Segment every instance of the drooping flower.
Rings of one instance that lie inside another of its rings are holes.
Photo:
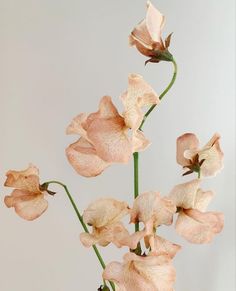
[[[138,128],[141,124],[143,115],[140,108],[145,105],[158,104],[158,97],[148,84],[143,80],[141,76],[132,74],[129,78],[129,88],[127,93],[123,95],[122,99],[125,105],[124,117],[120,115],[111,100],[110,96],[105,96],[101,99],[98,111],[88,115],[83,113],[74,118],[67,129],[67,134],[77,134],[81,136],[78,141],[70,145],[66,150],[67,157],[69,161],[74,168],[80,175],[88,177],[93,177],[102,173],[105,168],[114,163],[127,163],[130,159],[133,152],[144,150],[149,144],[149,142]]]
[[[141,194],[135,199],[133,207],[131,211],[131,222],[134,223],[139,222],[143,222],[146,227],[148,226],[149,229],[154,229],[163,224],[168,225],[172,224],[173,219],[173,215],[176,211],[176,207],[171,200],[166,198],[162,198],[158,192],[148,192]]]
[[[33,220],[39,217],[46,210],[48,206],[48,202],[45,198],[46,192],[40,189],[39,178],[39,170],[34,166],[30,164],[26,170],[21,171],[17,171],[11,170],[6,173],[7,178],[4,185],[7,187],[15,188],[10,196],[5,196],[4,202],[7,207],[13,207],[18,215],[24,219],[29,220]]]
[[[219,139],[220,141],[220,135],[216,133],[210,140],[203,148],[199,148],[199,141],[197,137],[192,133],[187,133],[177,138],[177,163],[185,168],[190,169],[184,174],[189,174],[193,172],[200,172],[201,176],[205,177],[209,176],[213,176],[217,174],[223,167],[223,153],[220,147]]]
[[[155,291],[159,290],[164,291],[173,291],[173,284],[174,284],[176,275],[175,270],[172,264],[170,256],[165,253],[159,254],[151,253],[147,256],[138,256],[133,253],[128,253],[124,255],[124,263],[112,262],[107,265],[103,273],[103,279],[113,281],[117,286],[119,291],[142,291],[146,290],[151,291]]]
[[[134,29],[129,37],[129,41],[131,46],[136,46],[139,52],[144,55],[150,57],[149,61],[154,62],[159,62],[160,60],[164,60],[171,61],[172,57],[168,50],[170,44],[171,36],[170,34],[163,43],[162,36],[162,32],[165,21],[165,17],[152,5],[149,0],[147,3],[147,9],[146,18],[139,23]]]
[[[110,243],[114,243],[118,247],[127,246],[131,249],[136,249],[137,243],[141,240],[145,233],[141,231],[130,235],[127,229],[126,229],[121,221],[122,218],[130,212],[130,210],[127,203],[118,201],[114,199],[108,198],[103,198],[105,199],[100,199],[90,204],[88,208],[84,212],[83,216],[84,222],[91,226],[92,226],[92,233],[83,233],[79,236],[84,246],[89,247],[95,244],[98,244],[102,246],[106,246]]]
[[[207,191],[205,192],[198,188],[201,180],[197,179],[192,181],[175,186],[169,194],[168,198],[172,200],[178,208],[179,212],[175,227],[178,234],[182,236],[187,240],[192,243],[200,244],[205,243],[210,243],[216,234],[220,232],[223,228],[224,222],[224,215],[219,212],[205,212],[206,209],[213,196],[212,191]]]

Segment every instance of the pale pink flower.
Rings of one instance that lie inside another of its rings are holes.
[[[174,258],[176,254],[181,248],[181,246],[177,244],[175,244],[157,235],[151,235],[149,239],[149,243],[151,250],[151,252],[156,254],[159,255],[165,253],[169,255],[171,257],[169,258]]]
[[[193,172],[197,172],[200,171],[201,176],[213,176],[223,168],[223,153],[220,147],[219,141],[220,135],[215,133],[208,143],[203,147],[199,149],[199,141],[197,137],[192,133],[187,133],[177,138],[177,163],[181,165],[185,168],[190,169],[184,174],[189,174]]]
[[[139,195],[135,200],[133,207],[131,211],[131,222],[134,223],[139,222],[143,222],[145,226],[150,229],[157,228],[158,226],[163,224],[168,225],[172,224],[173,219],[173,215],[176,211],[176,207],[172,201],[166,198],[162,198],[158,192],[148,192]]]
[[[224,217],[222,213],[218,212],[205,212],[206,209],[213,196],[212,191],[207,191],[205,192],[198,188],[201,180],[197,179],[192,181],[175,186],[168,196],[178,208],[179,212],[175,227],[178,234],[182,236],[187,240],[192,243],[196,243],[198,244],[211,242],[215,235],[220,232],[223,228],[224,222]]]
[[[135,249],[138,242],[142,239],[145,234],[144,232],[137,232],[131,235],[129,233],[121,221],[124,216],[130,213],[130,210],[127,203],[118,201],[114,199],[108,198],[103,198],[105,199],[100,199],[90,204],[88,208],[84,212],[83,216],[84,222],[91,226],[92,226],[92,233],[83,233],[79,236],[84,246],[89,247],[95,244],[98,244],[102,246],[107,246],[110,242],[114,243],[118,247],[127,246],[131,249]]]
[[[45,199],[46,192],[40,189],[39,178],[39,172],[37,168],[33,165],[29,165],[28,169],[21,171],[17,171],[11,170],[6,173],[7,178],[4,185],[8,187],[15,188],[10,196],[5,196],[4,202],[7,207],[14,207],[17,214],[24,219],[29,220],[33,220],[39,217],[48,207],[48,203]]]
[[[162,31],[164,25],[165,19],[163,15],[152,5],[149,0],[147,3],[147,11],[146,18],[139,23],[134,29],[129,37],[130,44],[135,45],[138,50],[144,55],[150,57],[155,56],[155,51],[164,50],[165,48],[164,44],[161,37]]]
[[[143,133],[138,129],[143,119],[143,114],[140,108],[146,105],[158,104],[159,100],[158,97],[149,85],[138,75],[133,74],[129,76],[129,86],[128,91],[121,97],[125,106],[124,117],[119,114],[110,97],[106,96],[101,99],[98,111],[88,115],[83,113],[74,118],[71,123],[67,128],[67,134],[77,134],[81,136],[78,141],[70,145],[66,150],[66,154],[69,161],[76,171],[82,176],[91,177],[101,174],[105,168],[114,163],[127,163],[130,159],[133,152],[144,150],[150,143],[145,137]]]
[[[156,290],[165,291],[173,291],[173,285],[175,281],[176,274],[170,257],[165,253],[159,254],[151,253],[147,256],[138,256],[133,253],[128,253],[124,255],[124,263],[112,262],[107,265],[103,273],[103,278],[114,282],[118,288],[115,290],[122,291],[158,291]]]

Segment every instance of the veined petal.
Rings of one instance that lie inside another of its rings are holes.
[[[199,145],[199,141],[194,133],[187,133],[177,138],[177,151],[176,155],[177,163],[183,166],[185,166],[189,164],[189,160],[186,158],[184,154],[186,150],[196,151],[198,149]],[[189,155],[189,159],[191,159],[193,155],[191,155],[190,157]]]
[[[110,164],[101,159],[97,154],[95,149],[86,139],[82,138],[81,137],[78,141],[72,144],[66,149],[66,153],[68,160],[75,170],[81,175],[87,177],[94,177],[102,173]]]
[[[85,209],[83,216],[85,224],[86,223],[97,228],[103,227],[119,221],[122,218],[130,212],[130,210],[127,203],[125,202],[121,202],[111,198],[103,198],[95,201],[90,204],[86,210]]]
[[[118,290],[127,291],[144,291],[142,290],[154,291],[158,290],[165,291],[173,291],[173,286],[175,279],[175,271],[171,263],[171,261],[168,255],[164,254],[158,256],[152,255],[144,257],[138,256],[133,253],[129,253],[124,256],[124,263],[113,262],[107,265],[105,270],[103,274],[103,279],[114,281],[118,286]]]
[[[147,4],[147,8],[146,23],[147,29],[154,43],[155,42],[161,43],[161,35],[162,31],[165,21],[165,17],[154,7],[150,1],[149,0]]]
[[[6,206],[9,207],[14,207],[17,214],[24,219],[30,221],[35,219],[39,217],[46,210],[48,206],[48,202],[44,199],[44,194],[40,193],[40,194],[30,192],[26,190],[14,190],[11,194],[10,196],[6,196],[4,200]]]
[[[131,211],[131,223],[135,223],[139,221],[143,222],[145,224],[151,220],[153,221],[153,226],[156,227],[162,224],[170,225],[173,220],[173,215],[176,211],[176,207],[171,200],[165,198],[161,198],[159,192],[148,192],[140,195],[135,199],[133,207]]]
[[[213,240],[214,236],[218,233],[223,229],[224,221],[224,217],[222,213],[216,212],[209,212],[203,213],[197,210],[193,209],[188,209],[190,210],[185,210],[180,212],[176,222],[176,230],[178,234],[182,236],[187,240],[192,243],[200,244],[205,243],[209,243]]]
[[[149,242],[151,249],[151,251],[155,253],[156,254],[160,254],[167,253],[172,259],[181,248],[181,246],[177,244],[175,244],[159,236],[155,235],[153,235],[152,237],[151,235]]]
[[[30,164],[28,168],[26,170],[20,171],[11,170],[6,173],[7,178],[4,184],[4,186],[11,187],[13,188],[26,190],[30,192],[37,193],[41,193],[39,187],[39,171],[36,167],[31,164]]]
[[[76,134],[80,135],[85,138],[87,138],[87,133],[85,129],[88,116],[87,114],[83,113],[80,114],[74,118],[67,128],[66,131],[67,134]]]
[[[145,150],[150,144],[150,142],[145,136],[143,132],[139,130],[138,130],[134,132],[132,136],[132,150],[133,152],[137,152]]]
[[[215,194],[211,191],[203,191],[202,189],[198,189],[196,194],[195,203],[194,201],[194,206],[193,208],[198,210],[201,211],[205,211],[208,205],[212,199],[214,195]]]
[[[178,207],[180,207],[186,209],[194,208],[197,192],[199,188],[200,183],[200,179],[196,179],[189,182],[177,185],[174,187],[168,196],[168,200],[169,199]]]

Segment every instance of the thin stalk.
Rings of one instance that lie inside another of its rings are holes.
[[[81,224],[83,228],[86,233],[89,233],[89,231],[86,225],[83,220],[83,218],[78,209],[68,189],[66,185],[58,181],[56,181],[52,180],[54,181],[49,181],[44,183],[44,185],[55,184],[57,184],[63,187],[70,201]],[[106,266],[104,261],[101,255],[96,246],[97,245],[94,245],[92,246],[97,257],[103,269],[105,269]],[[113,282],[109,281],[110,284],[113,291],[115,291],[115,286]]]
[[[173,85],[176,79],[177,75],[177,64],[173,58],[172,63],[174,67],[174,70],[172,78],[170,82],[164,91],[160,94],[159,99],[161,100],[167,93],[171,88]],[[143,120],[139,128],[141,130],[146,120],[149,115],[154,109],[156,106],[156,104],[155,104],[151,106],[149,110],[145,113]]]
[[[139,154],[140,153],[136,152],[133,154],[134,166],[134,198],[135,200],[138,196],[139,194]],[[139,224],[138,221],[135,225],[135,232],[139,231]]]

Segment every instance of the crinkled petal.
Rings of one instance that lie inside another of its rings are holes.
[[[48,206],[48,202],[44,199],[44,194],[33,193],[28,191],[20,190],[14,190],[11,194],[10,196],[6,196],[4,200],[6,206],[9,207],[14,207],[17,214],[24,219],[30,221],[35,219],[39,217],[46,210]]]
[[[138,130],[134,132],[132,136],[132,150],[133,152],[137,152],[145,150],[150,144],[150,142],[145,136],[143,132],[139,130]]]
[[[214,236],[218,233],[223,229],[224,221],[224,214],[217,212],[209,212],[203,213],[197,210],[191,209],[185,210],[180,212],[176,222],[176,232],[187,240],[192,243],[200,244],[205,243],[209,243],[213,240]]]
[[[76,134],[80,135],[85,138],[87,138],[87,133],[85,129],[86,124],[88,116],[87,114],[83,113],[80,114],[74,118],[67,128],[66,131],[67,134]]]
[[[200,179],[196,179],[189,182],[177,185],[174,187],[168,196],[168,200],[169,198],[177,207],[181,207],[185,209],[194,208],[195,202],[196,197],[197,193],[200,183]]]
[[[194,133],[187,133],[177,138],[177,151],[176,155],[177,163],[183,166],[185,166],[189,164],[189,160],[184,156],[185,151],[188,150],[197,150],[199,146],[199,141]],[[191,159],[193,155],[192,155],[188,157]]]
[[[39,171],[36,167],[31,164],[30,164],[28,168],[26,170],[20,171],[11,170],[6,173],[7,178],[5,182],[4,186],[11,187],[13,188],[26,190],[30,192],[37,193],[41,193],[39,187]]]
[[[132,146],[131,141],[128,135],[128,130],[125,125],[123,118],[118,116],[119,117],[107,119],[97,119],[92,122],[89,127],[87,132],[89,138],[94,146],[99,157],[105,161],[109,163],[127,163],[130,159],[132,155]]]
[[[151,236],[149,242],[151,249],[151,251],[157,254],[167,253],[170,257],[172,259],[181,248],[181,246],[177,244],[175,244],[159,236],[156,235],[154,236],[155,235]]]
[[[201,211],[205,211],[208,205],[212,199],[214,195],[215,194],[211,191],[203,191],[202,189],[198,189],[196,194],[195,203],[194,201],[194,206],[193,208],[198,210]]]
[[[86,210],[85,209],[83,216],[85,224],[86,223],[97,228],[103,227],[119,221],[122,218],[130,212],[130,210],[127,203],[125,202],[121,202],[111,198],[103,198],[95,201],[90,204]]]
[[[206,177],[209,176],[215,176],[223,167],[223,159],[224,155],[220,147],[219,138],[220,140],[220,135],[216,134],[215,134],[205,147],[204,146],[203,150],[199,151],[199,161],[204,160],[204,161],[201,167],[201,175]]]
[[[83,176],[88,177],[94,177],[102,173],[110,164],[101,159],[96,153],[96,151],[92,145],[87,141],[83,138],[80,138],[78,141],[72,144],[66,149],[66,153],[68,160],[73,167],[76,171],[78,173]]]
[[[141,291],[146,290],[151,291],[155,291],[159,290],[164,291],[173,291],[173,286],[175,279],[175,271],[171,263],[169,256],[165,254],[157,256],[156,255],[152,255],[144,257],[138,256],[133,253],[129,253],[124,256],[124,263],[113,262],[107,265],[102,277],[106,280],[110,280],[115,282],[119,288],[118,290],[127,291]]]
[[[147,29],[153,41],[156,42],[160,43],[161,41],[161,35],[165,20],[165,17],[154,7],[150,1],[148,1],[147,5],[148,9],[147,7],[146,23]]]
[[[159,193],[155,192],[148,192],[140,195],[135,199],[133,207],[131,211],[131,222],[135,223],[139,221],[143,222],[145,224],[152,219],[154,227],[163,224],[170,225],[173,220],[173,215],[176,211],[176,207],[171,200],[165,198],[161,198]]]
[[[128,80],[128,90],[121,97],[125,110],[123,114],[124,116],[126,125],[133,130],[137,130],[141,124],[143,118],[143,114],[141,110],[143,106],[158,104],[160,102],[158,96],[148,83],[143,79],[143,77],[137,74],[130,74]]]

